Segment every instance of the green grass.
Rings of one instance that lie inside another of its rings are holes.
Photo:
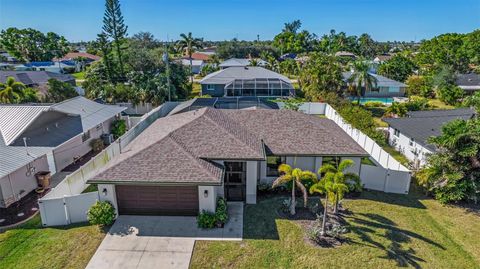
[[[373,117],[373,119],[375,123],[376,126],[379,127],[388,127],[388,124],[385,122],[379,117]]]
[[[189,97],[190,99],[200,96],[201,92],[201,84],[196,82],[194,82],[193,85],[192,90]]]
[[[277,197],[259,200],[257,205],[247,205],[245,209],[244,232],[245,239],[241,242],[197,241],[192,258],[191,268],[384,268],[405,267],[428,268],[480,268],[480,242],[477,235],[480,228],[480,217],[461,208],[444,206],[419,194],[401,195],[364,191],[360,198],[345,201],[344,205],[352,214],[346,217],[350,232],[346,235],[349,242],[337,248],[322,248],[316,247],[307,242],[304,230],[298,223],[280,218],[276,212],[283,198]]]
[[[50,228],[42,228],[40,217],[38,215],[20,227],[8,230],[0,234],[0,268],[85,268],[88,262],[105,236],[105,234],[98,226],[86,225],[73,225],[62,227]]]
[[[445,103],[438,99],[429,99],[429,104],[435,109],[453,109],[456,107],[449,105],[445,104]]]
[[[398,151],[393,147],[389,145],[385,145],[387,146],[383,146],[382,148],[403,165],[408,167],[409,162],[410,162],[403,154]]]
[[[84,80],[85,78],[85,73],[83,70],[82,72],[72,73],[71,75],[77,80]]]

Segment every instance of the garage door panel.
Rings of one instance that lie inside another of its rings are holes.
[[[169,187],[163,186],[146,186],[116,185],[117,198],[117,202],[120,214],[131,214],[154,215],[198,215],[198,186],[193,186]]]

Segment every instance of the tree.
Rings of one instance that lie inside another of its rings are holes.
[[[21,29],[12,27],[1,31],[0,34],[0,45],[11,55],[17,59],[30,62],[31,61],[51,61],[54,57],[59,58],[65,55],[69,50],[68,44],[65,38],[49,31],[46,35],[39,31],[31,28]]]
[[[78,96],[78,93],[77,93],[72,85],[68,83],[57,80],[52,78],[53,79],[49,79],[47,84],[48,88],[46,96],[46,100],[47,102],[56,103]]]
[[[21,103],[35,103],[39,101],[38,91],[32,88],[28,88],[30,87],[23,89],[21,100]]]
[[[369,73],[370,65],[363,60],[358,60],[353,63],[353,72],[349,78],[348,82],[355,91],[356,97],[357,95],[358,104],[360,104],[360,98],[364,96],[366,91],[370,91],[373,88],[377,86],[377,79]]]
[[[128,27],[125,25],[123,16],[121,12],[119,0],[106,0],[105,7],[105,11],[103,21],[103,31],[106,36],[112,38],[116,51],[118,63],[120,71],[120,75],[123,79],[125,76],[122,54],[122,47],[121,47],[124,42],[127,32]]]
[[[285,23],[284,26],[283,32],[297,33],[297,32],[301,27],[302,24],[300,20],[293,20],[295,21]]]
[[[181,39],[179,40],[177,44],[178,48],[184,51],[185,55],[187,55],[190,61],[190,67],[191,85],[193,85],[193,81],[192,62],[192,54],[198,49],[202,48],[202,44],[203,40],[199,38],[195,38],[193,37],[191,32],[190,31],[187,35],[183,33],[180,35]]]
[[[436,137],[430,138],[429,142],[437,147],[438,151],[427,158],[427,164],[417,175],[420,184],[433,193],[436,199],[443,203],[456,202],[464,200],[472,200],[477,202],[480,197],[480,120],[476,119],[463,120],[457,119],[442,126],[442,134]]]
[[[288,53],[295,53],[308,52],[313,50],[316,42],[316,36],[305,30],[298,32],[301,27],[301,20],[296,20],[290,23],[285,23],[285,26],[281,33],[277,34],[274,38],[273,42],[273,46],[279,49],[281,54]]]
[[[410,75],[405,82],[407,86],[407,92],[408,96],[419,95],[426,98],[431,98],[434,96],[433,83],[431,77],[428,76]]]
[[[366,33],[363,33],[358,39],[358,51],[360,55],[366,58],[373,58],[376,54],[376,43],[371,37],[371,36]]]
[[[8,77],[5,83],[0,83],[0,102],[13,104],[14,103],[19,103],[21,100],[23,96],[23,91],[26,87],[23,83],[15,81],[16,80],[12,77]]]
[[[397,54],[391,58],[391,59],[380,65],[377,71],[379,75],[382,75],[391,79],[398,81],[403,82],[411,75],[412,75],[416,67],[413,61],[402,55]]]
[[[299,77],[299,82],[302,89],[305,94],[305,96],[308,100],[315,101],[319,100],[320,95],[324,92],[333,92],[338,95],[342,95],[344,82],[343,81],[342,70],[340,64],[334,56],[331,56],[320,53],[311,53],[308,61],[300,68]]]
[[[312,180],[316,181],[316,177],[315,174],[309,171],[303,171],[298,168],[292,169],[292,167],[287,164],[281,164],[278,169],[281,175],[281,176],[274,181],[271,188],[274,188],[285,183],[292,182],[292,190],[291,195],[292,193],[290,208],[290,215],[296,215],[295,207],[296,203],[295,198],[295,186],[297,186],[301,191],[303,195],[304,201],[304,207],[307,207],[307,191],[305,187],[302,183],[302,181],[307,180]]]
[[[447,104],[451,105],[455,105],[459,103],[460,99],[463,97],[464,93],[463,89],[455,85],[447,84],[446,85],[442,85],[437,88],[437,94],[440,100]]]

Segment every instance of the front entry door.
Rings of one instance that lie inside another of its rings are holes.
[[[225,162],[225,179],[224,177],[225,195],[228,201],[245,201],[246,193],[246,162]]]

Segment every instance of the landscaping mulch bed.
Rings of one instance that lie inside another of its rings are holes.
[[[34,190],[20,200],[14,203],[7,208],[0,208],[0,227],[7,226],[19,223],[29,218],[38,212],[39,208],[38,203],[38,199],[45,195],[47,193],[37,194]]]

